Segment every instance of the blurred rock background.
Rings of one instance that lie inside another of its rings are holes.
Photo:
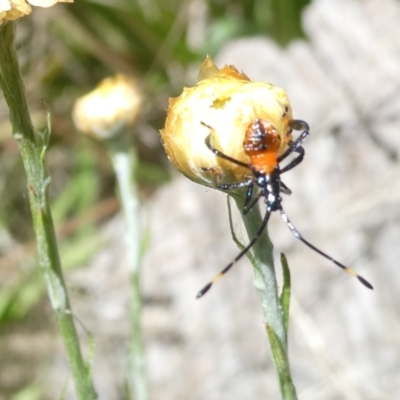
[[[331,255],[352,266],[375,285],[372,293],[297,241],[277,215],[268,226],[278,261],[280,251],[287,255],[292,273],[293,296],[289,342],[292,371],[300,400],[383,400],[400,398],[398,373],[400,366],[400,269],[400,164],[400,3],[396,0],[317,0],[292,3],[300,10],[304,38],[290,39],[269,21],[260,2],[215,2],[202,0],[165,2],[109,3],[84,2],[38,11],[18,25],[21,57],[31,108],[38,127],[44,124],[43,98],[53,111],[53,135],[48,158],[56,223],[60,230],[60,244],[75,316],[94,337],[93,375],[100,400],[124,399],[123,381],[128,341],[128,279],[123,244],[123,224],[113,190],[115,184],[110,165],[101,147],[78,135],[69,114],[76,97],[93,88],[103,77],[120,71],[140,77],[147,94],[147,108],[135,133],[141,161],[139,175],[143,232],[149,231],[149,243],[143,262],[144,328],[151,399],[200,400],[279,399],[279,389],[271,362],[259,301],[252,285],[252,269],[245,258],[200,302],[194,298],[198,290],[238,252],[231,239],[225,194],[190,183],[169,165],[159,143],[157,130],[162,127],[168,98],[195,82],[200,61],[210,52],[217,65],[233,64],[254,80],[269,81],[287,90],[296,118],[306,120],[311,126],[304,163],[283,177],[294,193],[282,203],[293,223],[306,238]],[[0,165],[1,216],[0,243],[0,399],[59,399],[65,386],[65,399],[75,399],[62,346],[34,258],[29,212],[18,151],[9,131],[7,111],[0,97],[0,133],[2,161]],[[240,239],[247,240],[237,214],[233,224]],[[86,354],[90,340],[82,327],[81,334]],[[299,33],[294,22],[292,35]]]

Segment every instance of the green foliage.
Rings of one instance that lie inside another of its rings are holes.
[[[273,356],[274,361],[277,371],[279,379],[280,385],[281,390],[282,400],[297,400],[296,391],[291,378],[290,372],[290,368],[288,359],[286,346],[282,342],[278,335],[277,335],[270,324],[266,324],[266,328]]]
[[[257,25],[264,28],[266,33],[273,39],[282,46],[288,45],[292,40],[305,37],[301,25],[301,12],[306,5],[310,3],[310,0],[268,0],[266,1],[257,1],[254,10],[254,15]]]
[[[283,320],[286,333],[286,341],[287,343],[288,333],[289,321],[290,309],[291,287],[291,278],[289,266],[285,255],[281,252],[281,264],[283,272],[283,283],[282,292],[280,297],[280,301],[283,315]]]
[[[25,387],[12,397],[12,400],[39,400],[43,398],[43,393],[41,389],[35,384],[33,384],[26,387]]]

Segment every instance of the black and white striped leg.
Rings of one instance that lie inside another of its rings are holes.
[[[281,192],[287,195],[291,195],[292,193],[292,191],[283,183],[285,182],[280,181],[280,192]]]
[[[253,183],[253,179],[247,179],[249,180],[238,182],[239,183],[227,184],[220,184],[216,187],[219,189],[224,190],[228,190],[242,188],[249,186],[251,186]]]
[[[304,147],[299,147],[291,151],[299,154],[287,165],[280,170],[280,172],[281,174],[286,172],[292,169],[302,162],[304,158],[305,152],[306,151],[302,148]]]
[[[289,122],[290,127],[294,130],[302,130],[302,132],[298,138],[293,142],[289,145],[289,147],[282,155],[278,157],[278,162],[280,162],[286,158],[291,154],[301,147],[303,143],[307,138],[309,135],[309,126],[305,121],[299,120],[293,120]],[[301,160],[298,162],[301,162],[302,158]]]
[[[249,203],[244,205],[242,211],[243,215],[245,215],[252,209],[262,196],[262,192],[259,192]]]
[[[359,275],[352,269],[344,265],[319,249],[302,237],[302,236],[293,225],[287,216],[283,209],[280,209],[281,216],[283,220],[296,238],[298,239],[311,249],[323,257],[327,259],[350,275],[357,278],[363,285],[370,289],[373,289],[373,286],[365,279]]]
[[[231,162],[237,165],[244,167],[251,170],[251,166],[249,164],[245,163],[242,162],[222,153],[222,152],[211,145],[211,134],[210,134],[206,137],[205,142],[206,146],[216,155],[219,157]],[[213,130],[214,129],[202,122],[201,123],[201,124],[207,127],[211,130]]]
[[[262,222],[257,232],[248,245],[244,248],[242,250],[223,270],[216,275],[215,275],[213,279],[198,292],[196,298],[200,298],[209,291],[213,284],[220,280],[224,274],[230,270],[249,250],[256,242],[260,237],[266,226],[268,222],[271,212],[268,208]]]

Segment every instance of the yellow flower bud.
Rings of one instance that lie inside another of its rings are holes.
[[[143,102],[143,97],[136,81],[121,74],[116,75],[116,76],[104,79],[94,90],[76,101],[72,113],[73,119],[78,129],[84,133],[97,139],[107,139],[112,138],[121,133],[123,133],[126,128],[135,124],[142,108]]]
[[[18,0],[2,0],[0,3],[0,25],[7,21],[15,20],[30,14],[31,12],[31,5],[45,8],[50,7],[54,5],[59,2],[65,2],[72,3],[73,0]]]
[[[245,179],[250,174],[247,169],[216,156],[205,144],[205,138],[211,133],[211,144],[223,153],[235,159],[245,163],[250,163],[250,158],[244,153],[244,140],[246,131],[256,118],[266,121],[274,126],[281,140],[278,155],[283,154],[292,138],[289,122],[292,118],[292,112],[287,95],[284,90],[269,83],[261,82],[252,82],[245,74],[239,72],[234,66],[225,66],[220,70],[208,56],[201,66],[198,83],[194,87],[184,88],[181,95],[169,100],[165,128],[160,131],[163,144],[166,152],[170,160],[182,173],[195,182],[209,186],[214,186],[216,182],[234,183]]]

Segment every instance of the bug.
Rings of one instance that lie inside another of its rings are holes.
[[[286,151],[282,155],[277,155],[281,144],[281,139],[276,129],[270,122],[256,118],[250,123],[246,131],[244,141],[244,151],[250,159],[250,163],[245,163],[229,156],[220,151],[211,144],[211,132],[205,139],[206,146],[218,157],[245,168],[250,171],[249,177],[239,183],[228,183],[217,185],[218,189],[225,190],[247,188],[242,212],[246,215],[262,197],[266,205],[265,215],[258,230],[255,235],[233,260],[199,291],[196,297],[200,298],[227,272],[231,269],[233,265],[247,253],[259,238],[266,227],[272,212],[279,211],[283,220],[294,236],[314,251],[330,261],[335,265],[352,276],[357,278],[366,288],[373,289],[371,284],[352,269],[346,266],[324,252],[305,239],[293,225],[282,208],[282,201],[281,194],[291,194],[290,190],[281,180],[281,175],[290,170],[302,162],[305,152],[302,145],[309,134],[309,125],[303,120],[293,120],[289,121],[290,130],[302,131],[296,140],[290,142]],[[280,163],[292,154],[297,154],[287,165],[281,168]],[[202,122],[212,133],[213,128]],[[254,194],[254,187],[258,187],[258,193]]]

